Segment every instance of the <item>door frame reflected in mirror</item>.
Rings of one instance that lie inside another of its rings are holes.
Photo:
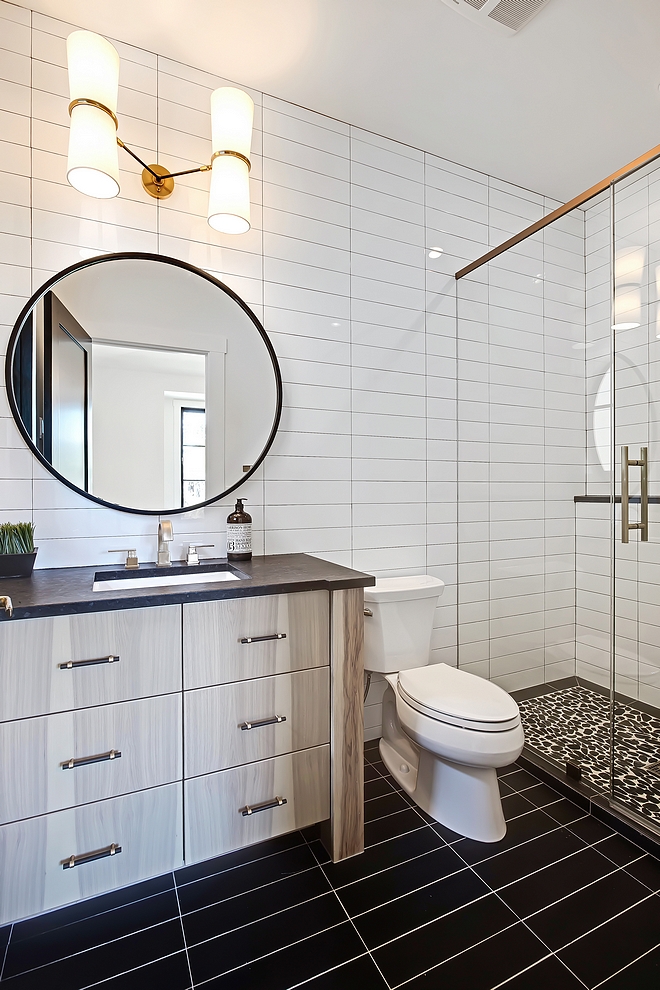
[[[234,291],[213,275],[186,262],[163,255],[140,252],[120,252],[95,256],[70,266],[51,277],[35,292],[23,308],[16,321],[9,339],[5,363],[5,379],[9,404],[14,419],[23,439],[33,454],[55,478],[72,490],[92,502],[127,513],[153,516],[166,514],[171,515],[194,511],[205,506],[213,504],[225,498],[253,476],[264,460],[274,441],[281,418],[282,408],[282,378],[275,350],[262,324],[246,303]],[[265,347],[272,366],[275,384],[276,400],[272,426],[263,449],[240,478],[221,492],[193,505],[172,508],[148,509],[126,506],[109,501],[82,489],[58,472],[37,447],[22,418],[14,387],[14,368],[22,330],[32,324],[32,315],[38,303],[62,280],[77,271],[112,261],[128,261],[132,260],[156,262],[171,265],[204,279],[229,296],[249,318],[256,329]]]

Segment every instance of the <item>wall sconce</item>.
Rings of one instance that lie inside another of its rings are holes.
[[[209,164],[173,173],[159,164],[148,165],[118,137],[117,101],[120,59],[116,49],[101,36],[85,31],[75,31],[66,38],[70,95],[69,113],[71,118],[67,175],[70,184],[84,194],[97,198],[112,198],[120,192],[119,179],[118,148],[122,148],[143,167],[142,184],[148,194],[157,199],[165,199],[173,193],[175,177],[201,172],[211,171],[208,218],[211,227],[223,233],[242,233],[250,230],[250,200],[249,189],[250,153],[254,108],[253,102],[247,94],[233,87],[221,87],[211,94],[212,138],[212,156]]]

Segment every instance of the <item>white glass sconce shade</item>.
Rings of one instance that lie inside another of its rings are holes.
[[[254,108],[253,100],[244,92],[232,87],[222,87],[211,93],[212,143],[212,153],[229,150],[240,154],[249,159],[250,155]]]
[[[209,197],[208,224],[220,232],[234,234],[247,232],[250,228],[250,205],[249,172],[247,165],[240,159],[226,154],[213,160]]]
[[[221,232],[234,234],[247,232],[250,228],[249,160],[251,145],[254,105],[250,97],[242,91],[231,87],[223,87],[214,91],[211,96],[212,136],[212,169],[209,199],[208,221],[211,227]]]
[[[67,178],[71,185],[82,193],[98,198],[111,198],[119,194],[119,173],[116,117],[119,69],[119,57],[114,47],[102,37],[87,31],[75,31],[67,39],[67,50],[70,96],[71,102],[85,101],[72,106],[67,171]]]

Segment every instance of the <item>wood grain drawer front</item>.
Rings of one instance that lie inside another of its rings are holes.
[[[329,814],[329,746],[315,748],[185,781],[186,819],[186,862],[201,861],[326,819]],[[276,797],[287,802],[265,810],[258,810],[259,805],[275,801]],[[252,814],[243,815],[247,807],[255,809]]]
[[[0,721],[174,692],[181,689],[181,607],[180,605],[0,622]]]
[[[0,925],[169,871],[182,864],[182,784],[177,783],[0,827]],[[74,868],[63,869],[63,861],[70,861],[70,856],[79,857]],[[122,849],[109,856],[112,845]],[[96,854],[100,858],[91,858],[87,854]]]
[[[181,694],[164,696],[10,722],[0,723],[0,750],[5,768],[4,780],[0,789],[0,824],[104,799],[182,779],[182,744]]]
[[[191,603],[183,605],[184,687],[193,688],[329,664],[329,595],[324,590],[286,595],[256,597],[210,602]]]
[[[329,742],[329,667],[322,667],[184,692],[184,703],[186,732],[185,751],[185,776],[191,777],[320,745]]]

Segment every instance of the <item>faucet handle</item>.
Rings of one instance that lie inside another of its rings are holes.
[[[214,544],[204,545],[191,543],[189,545],[186,560],[187,565],[196,565],[200,563],[199,557],[197,551],[203,548],[213,548]]]
[[[108,553],[126,553],[127,557],[125,563],[125,567],[131,569],[139,568],[139,562],[136,549],[132,549],[117,549],[109,550]]]

